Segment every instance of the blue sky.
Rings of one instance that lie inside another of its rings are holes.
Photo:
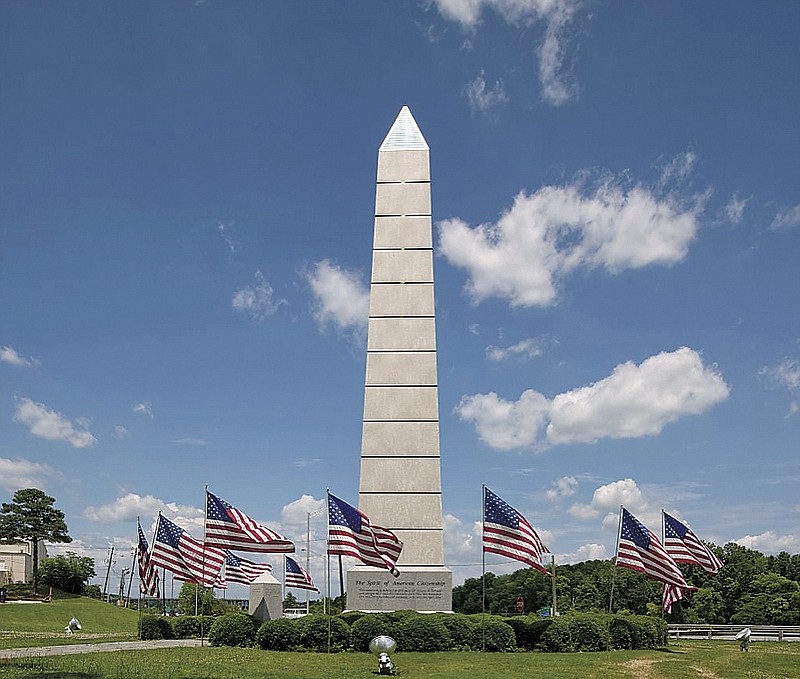
[[[111,578],[129,564],[137,513],[148,528],[159,510],[199,536],[204,486],[304,546],[306,513],[320,509],[326,488],[355,503],[357,496],[365,359],[365,333],[377,148],[403,104],[409,105],[431,148],[443,492],[447,560],[458,581],[479,575],[480,484],[485,484],[528,517],[561,562],[613,556],[620,502],[657,532],[661,507],[686,520],[700,536],[720,544],[732,540],[768,553],[800,551],[800,274],[800,132],[797,124],[800,6],[796,3],[615,3],[563,0],[445,0],[392,2],[7,2],[0,9],[0,499],[22,487],[39,486],[55,496],[76,542],[66,547],[101,559],[111,543],[119,556]],[[324,519],[314,515],[313,574],[321,580]],[[495,573],[517,568],[498,559]]]

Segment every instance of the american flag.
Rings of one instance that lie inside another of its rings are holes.
[[[314,591],[319,592],[319,590],[314,584],[309,573],[292,558],[285,555],[285,586]]]
[[[652,579],[687,589],[690,588],[676,563],[666,551],[654,533],[647,528],[627,510],[622,507],[622,519],[616,559],[616,565],[622,567],[641,572]]]
[[[207,545],[224,549],[235,549],[240,551],[268,553],[291,553],[295,551],[294,544],[282,535],[258,523],[222,499],[207,491],[205,541]]]
[[[140,582],[139,587],[142,594],[158,597],[159,593],[159,577],[158,572],[150,557],[150,549],[146,538],[140,524],[139,517],[137,517],[138,542],[137,553],[137,558],[139,577]]]
[[[684,598],[684,595],[687,590],[681,587],[667,583],[664,583],[664,589],[662,599],[662,605],[665,612],[670,613],[673,604]]]
[[[676,562],[693,564],[699,566],[712,575],[716,573],[723,567],[723,562],[698,538],[694,532],[681,522],[667,513],[663,511],[664,527],[664,547]]]
[[[163,567],[172,572],[177,579],[212,587],[225,559],[224,551],[207,546],[204,547],[202,542],[194,538],[187,532],[159,513],[151,559],[153,565]]]
[[[366,565],[386,568],[396,577],[400,575],[395,566],[401,552],[403,544],[393,532],[380,526],[371,524],[367,516],[347,503],[329,493],[328,498],[329,529],[328,534],[328,554],[350,556],[354,557]]]
[[[503,556],[520,561],[545,573],[549,573],[542,563],[542,554],[548,551],[533,528],[522,515],[490,490],[484,486],[483,551]]]
[[[224,571],[221,571],[214,586],[220,588],[226,587],[227,583],[231,582],[249,585],[262,574],[271,572],[272,566],[267,563],[257,563],[235,555],[226,549],[225,556],[225,566]]]

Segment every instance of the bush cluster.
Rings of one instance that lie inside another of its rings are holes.
[[[335,652],[351,650],[365,653],[372,639],[383,634],[397,640],[397,650],[409,652],[467,651],[510,652],[518,650],[552,652],[583,652],[616,649],[641,649],[665,646],[667,642],[667,625],[662,619],[646,616],[616,614],[572,613],[552,619],[541,619],[531,616],[504,617],[478,614],[419,614],[408,610],[390,613],[335,616],[313,615],[295,620],[283,619],[269,620],[258,627],[255,619],[241,613],[216,616],[181,616],[176,618],[148,615],[141,617],[139,628],[141,639],[186,638],[200,636],[201,625],[213,646],[257,646],[266,650],[284,651],[299,650],[326,652],[330,649]]]

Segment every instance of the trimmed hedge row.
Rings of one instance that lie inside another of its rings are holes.
[[[522,616],[507,618],[489,615],[441,614],[417,614],[411,610],[378,614],[347,613],[341,616],[310,615],[296,620],[284,619],[271,620],[259,625],[251,616],[235,613],[214,618],[187,616],[172,618],[144,615],[139,624],[141,639],[180,638],[199,635],[201,621],[212,646],[258,646],[263,649],[281,651],[302,650],[324,652],[330,651],[368,651],[369,642],[377,636],[387,635],[397,640],[397,651],[431,652],[452,650],[465,651],[510,652],[519,650],[550,652],[578,652],[661,647],[667,645],[667,625],[663,620],[647,616],[590,614],[575,613],[551,619]]]

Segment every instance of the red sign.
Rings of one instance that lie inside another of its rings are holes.
[[[523,597],[519,596],[516,600],[516,609],[518,613],[523,613],[524,611],[525,602]]]

